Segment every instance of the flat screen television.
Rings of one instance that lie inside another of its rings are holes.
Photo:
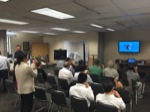
[[[65,60],[67,57],[67,50],[63,49],[59,49],[61,50],[54,50],[54,60]]]
[[[140,51],[140,41],[119,41],[118,44],[118,52],[121,53],[139,53]]]
[[[132,64],[136,62],[137,61],[133,58],[129,58],[128,61],[129,64]]]

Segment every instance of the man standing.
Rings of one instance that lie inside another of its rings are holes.
[[[6,92],[7,90],[6,86],[5,79],[8,79],[8,75],[9,65],[9,60],[8,62],[7,57],[1,55],[1,50],[0,53],[0,77],[2,78],[3,82],[3,92]]]

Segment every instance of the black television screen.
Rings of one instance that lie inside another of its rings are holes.
[[[140,51],[140,41],[119,41],[118,44],[118,51],[121,53],[139,53]]]
[[[54,60],[65,60],[67,57],[67,50],[54,50]]]

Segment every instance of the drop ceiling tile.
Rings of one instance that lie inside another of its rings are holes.
[[[121,11],[118,7],[113,4],[109,5],[106,5],[101,7],[95,8],[93,9],[96,11],[100,13],[110,13],[118,11]]]
[[[90,9],[96,8],[110,4],[112,4],[111,0],[77,0],[75,1],[89,8],[92,8]]]

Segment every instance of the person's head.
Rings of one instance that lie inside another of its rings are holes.
[[[17,64],[20,64],[22,62],[27,62],[28,61],[28,57],[27,53],[23,52],[24,51],[19,51],[17,59]]]
[[[82,84],[86,82],[87,80],[87,75],[84,73],[80,73],[78,76],[78,83],[82,83]]]
[[[128,70],[134,70],[134,68],[133,64],[129,64],[128,66]]]
[[[37,67],[40,68],[42,67],[42,65],[41,61],[37,61]]]
[[[114,63],[113,60],[109,60],[108,62],[108,66],[109,68],[113,68],[114,67]]]
[[[71,67],[70,66],[70,62],[66,61],[64,63],[64,67],[67,68]]]
[[[80,66],[79,70],[80,72],[84,72],[86,70],[86,66],[82,65],[83,66]]]
[[[107,80],[103,82],[103,88],[105,93],[111,92],[113,90],[114,86],[113,82],[111,80]]]
[[[95,65],[99,66],[99,64],[100,64],[98,59],[95,59],[94,62]]]
[[[82,59],[78,61],[78,65],[84,65],[84,61]]]
[[[18,45],[16,45],[16,51],[21,51],[21,47],[18,43]]]

